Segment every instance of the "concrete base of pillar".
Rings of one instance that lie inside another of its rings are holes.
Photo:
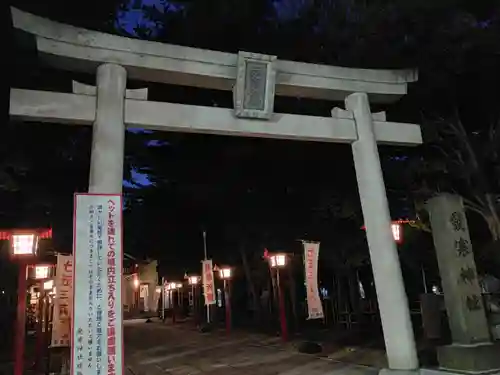
[[[419,369],[415,370],[398,370],[386,369],[382,369],[379,371],[379,375],[420,375],[420,371]]]
[[[500,375],[500,370],[492,370],[485,372],[466,372],[460,371],[460,372],[442,369],[429,369],[407,370],[399,370],[383,369],[379,371],[379,375],[468,375],[472,374],[477,375]]]
[[[457,372],[440,369],[421,369],[420,371],[420,375],[463,375],[472,374],[469,372]],[[500,371],[496,370],[492,370],[494,371],[483,373],[485,372],[483,372],[477,374],[486,375],[500,375]]]
[[[495,340],[500,340],[500,324],[496,325],[491,327],[492,335],[493,336]]]
[[[464,374],[473,374],[477,375],[490,374],[500,374],[500,343],[480,343],[482,344],[464,345],[454,344],[437,348],[439,366],[443,369]]]

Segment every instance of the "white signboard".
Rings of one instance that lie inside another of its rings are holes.
[[[213,267],[212,260],[203,260],[202,263],[202,277],[204,297],[205,301],[205,305],[211,305],[216,303],[215,290],[213,271]]]
[[[73,257],[59,254],[57,257],[57,262],[55,279],[56,297],[54,301],[52,334],[51,347],[70,347],[71,323],[73,300]]]
[[[319,243],[313,243],[303,242],[304,250],[304,261],[305,269],[306,291],[308,311],[308,319],[320,319],[324,318],[322,303],[319,293],[318,284],[318,267],[319,247]]]
[[[124,368],[123,359],[122,282],[122,206],[121,195],[75,194],[74,219],[74,305],[72,359],[72,375],[122,375]]]

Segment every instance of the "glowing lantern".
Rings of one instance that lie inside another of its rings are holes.
[[[393,237],[396,243],[402,243],[402,225],[399,223],[392,223],[391,226]]]
[[[403,243],[403,224],[410,224],[414,223],[414,221],[408,220],[395,220],[397,221],[392,221],[391,226],[391,231],[395,242],[399,244]],[[365,230],[367,229],[364,225],[361,229]]]
[[[17,234],[11,234],[11,246],[12,254],[15,256],[21,255],[22,256],[30,255],[32,256],[36,254],[38,243],[38,236],[33,233],[21,233]]]
[[[53,280],[49,280],[45,282],[44,281],[43,288],[46,291],[52,290],[54,287],[54,282]]]
[[[286,264],[286,255],[284,254],[273,254],[275,255],[270,255],[269,260],[270,258],[270,263],[272,268],[280,267],[284,267]]]
[[[231,268],[227,267],[225,267],[219,270],[220,276],[220,278],[224,280],[229,279],[230,279],[232,275]]]
[[[50,266],[46,265],[39,265],[35,266],[35,279],[40,280],[47,279],[49,276]]]

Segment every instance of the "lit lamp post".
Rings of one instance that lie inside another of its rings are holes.
[[[44,336],[44,326],[43,328],[45,305],[45,292],[39,292],[37,311],[38,322],[37,323],[36,329],[35,368],[38,369],[44,350],[44,344],[46,340]],[[44,280],[49,279],[50,273],[51,265],[34,265],[34,278],[39,282],[39,286],[40,290],[45,290],[44,285]]]
[[[182,290],[183,284],[181,283],[177,283],[176,286],[176,288],[178,292],[177,298],[178,300],[178,305],[181,311],[179,312],[182,312],[183,298]]]
[[[170,309],[171,308],[170,283],[164,281],[164,287],[163,285],[164,293],[164,311],[163,320],[165,323],[166,317],[166,309]]]
[[[410,224],[414,223],[414,221],[408,220],[396,220],[391,222],[391,230],[393,237],[394,241],[398,244],[404,243],[403,242],[403,224]],[[364,225],[361,229],[365,230],[367,229]]]
[[[55,284],[53,279],[43,282],[43,309],[41,314],[42,318],[42,322],[43,326],[42,327],[43,331],[42,338],[42,342],[44,343],[43,348],[44,355],[49,345],[49,332],[51,304],[51,295],[55,293],[56,289],[54,285]]]
[[[279,311],[281,331],[283,341],[288,341],[288,329],[286,319],[286,314],[285,307],[284,296],[280,282],[280,269],[285,267],[287,262],[287,258],[286,254],[280,253],[282,254],[275,254],[269,255],[269,263],[270,267],[276,269],[276,279],[278,295],[279,307]]]
[[[134,296],[134,302],[135,308],[139,313],[139,299],[140,301],[139,295],[140,291],[139,290],[140,285],[140,281],[137,274],[135,274],[133,278]]]
[[[232,275],[232,270],[228,267],[224,267],[219,270],[220,277],[223,281],[224,285],[224,297],[226,327],[226,331],[229,335],[231,328],[231,314],[230,291],[230,287],[229,283]]]
[[[165,322],[165,317],[166,319],[165,312],[165,311],[167,307],[168,285],[166,282],[165,278],[162,278],[161,294],[162,302],[161,307],[162,305],[161,315],[162,321]]]
[[[174,297],[174,291],[177,289],[177,285],[179,285],[175,282],[171,282],[169,285],[170,294],[170,298],[172,309],[172,323],[175,324],[176,322],[176,306],[177,304]]]
[[[27,272],[28,264],[35,257],[38,245],[38,238],[37,234],[30,232],[17,232],[10,235],[10,240],[11,256],[19,263],[20,267],[18,278],[18,297],[16,323],[15,346],[14,375],[23,375],[23,370],[24,356],[26,312],[27,286]]]
[[[191,291],[193,304],[193,314],[196,321],[197,313],[197,285],[199,281],[200,280],[198,276],[187,276],[188,282],[191,287]]]

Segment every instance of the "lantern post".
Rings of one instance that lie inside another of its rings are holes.
[[[28,231],[20,231],[10,234],[10,244],[11,256],[19,264],[18,287],[18,293],[16,320],[15,332],[14,355],[14,375],[23,375],[24,367],[24,360],[26,325],[27,273],[28,265],[35,258],[38,247],[38,234]]]
[[[269,255],[269,263],[270,267],[276,269],[276,281],[278,294],[279,308],[279,314],[281,330],[281,336],[283,341],[286,342],[288,339],[288,328],[286,318],[285,304],[284,295],[280,281],[280,269],[284,268],[287,264],[287,255],[283,253],[278,253]]]
[[[172,282],[168,284],[168,289],[170,292],[170,297],[172,312],[172,324],[175,324],[176,322],[176,315],[177,303],[175,299],[174,292],[175,291],[177,290],[178,283],[174,282]]]
[[[137,272],[133,277],[132,281],[134,290],[134,297],[135,313],[138,313],[140,310],[139,304],[140,300],[140,282],[139,275]]]
[[[36,325],[36,336],[35,359],[35,368],[38,369],[44,352],[44,344],[46,341],[43,326],[45,306],[44,303],[44,282],[48,279],[51,274],[51,270],[52,266],[48,265],[39,264],[34,266],[34,277],[39,283],[39,292],[37,304],[37,313],[38,321]]]
[[[231,306],[230,295],[230,282],[232,275],[232,269],[229,267],[224,267],[219,270],[219,277],[223,280],[224,284],[224,297],[225,313],[226,333],[229,334],[231,330],[232,322]]]
[[[197,292],[197,286],[200,280],[200,276],[187,276],[188,282],[191,287],[191,291],[193,304],[193,314],[196,321],[197,321],[198,313],[197,314],[198,309]]]

